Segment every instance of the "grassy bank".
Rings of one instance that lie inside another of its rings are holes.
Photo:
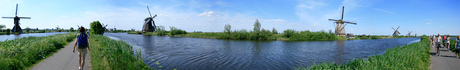
[[[376,70],[380,69],[385,70],[396,70],[400,69],[405,70],[427,70],[430,64],[430,56],[429,51],[430,49],[429,44],[429,40],[427,36],[424,36],[420,42],[413,43],[411,44],[393,48],[392,49],[388,49],[384,54],[380,55],[372,56],[367,59],[356,59],[340,65],[333,63],[327,63],[313,64],[312,66],[308,67],[300,67],[296,69],[301,70],[310,70],[308,69],[319,70],[329,69],[338,70],[348,69],[359,70]]]
[[[92,69],[99,70],[150,70],[150,67],[144,63],[141,57],[140,52],[136,52],[132,51],[132,46],[125,42],[124,41],[116,40],[111,39],[105,36],[92,34],[89,39],[91,47],[90,45],[91,51],[90,49],[91,55],[90,54],[91,58]],[[134,56],[134,54],[136,54],[139,56]]]
[[[69,42],[75,39],[76,33],[67,33],[63,34],[58,34],[50,36],[42,37],[30,37],[11,40],[3,41],[5,42],[0,42],[0,69],[11,70],[20,70],[25,69],[45,58],[55,52],[61,48],[63,48]]]

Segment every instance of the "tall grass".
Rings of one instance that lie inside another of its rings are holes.
[[[413,43],[411,44],[393,48],[392,49],[388,49],[384,54],[380,55],[372,56],[367,59],[357,59],[353,60],[341,65],[333,63],[325,63],[325,62],[318,64],[314,64],[309,67],[300,67],[296,69],[299,70],[322,70],[326,69],[339,70],[349,69],[358,70],[398,70],[427,70],[430,64],[430,56],[429,51],[430,49],[429,44],[429,40],[427,36],[423,36],[420,42]]]
[[[104,36],[95,34],[90,36],[89,41],[90,39],[90,49],[92,69],[99,70],[150,70],[150,67],[143,62],[140,52],[134,53],[133,49],[132,51],[132,46],[125,42],[120,40],[114,40]],[[138,54],[135,57],[134,54]]]
[[[30,37],[11,40],[3,41],[5,42],[0,42],[0,69],[11,70],[18,70],[25,69],[45,58],[51,54],[64,47],[69,42],[75,39],[76,37],[76,33],[67,33],[63,34],[58,34],[50,36],[42,37]]]

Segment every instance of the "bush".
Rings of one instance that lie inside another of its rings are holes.
[[[158,36],[162,36],[166,35],[165,27],[163,26],[157,26],[157,30],[156,31]]]
[[[250,34],[246,31],[248,30],[243,29],[241,30],[234,30],[232,33],[231,39],[241,40],[245,40],[248,39],[249,35]]]
[[[296,31],[292,29],[288,29],[284,31],[283,36],[289,38],[293,35],[292,34],[296,32]]]
[[[173,35],[186,34],[186,31],[184,30],[179,29],[174,27],[175,26],[170,26],[171,32],[170,34]]]
[[[92,23],[91,21],[90,28],[90,33],[92,34],[96,34],[103,35],[104,31],[105,31],[100,22],[98,21],[93,21]]]
[[[6,34],[10,34],[11,30],[12,29],[7,28],[9,29],[6,29]]]

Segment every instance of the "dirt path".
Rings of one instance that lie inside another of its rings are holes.
[[[78,70],[79,65],[78,64],[78,52],[76,49],[74,54],[72,51],[74,44],[77,41],[73,41],[71,42],[63,48],[58,51],[51,56],[42,61],[36,65],[30,70]],[[91,70],[90,65],[91,67],[89,56],[90,53],[88,52],[85,58],[85,63],[84,70]]]
[[[442,48],[444,47],[439,48],[440,56],[437,56],[436,53],[435,49],[437,48],[431,47],[430,54],[431,54],[430,58],[431,56],[431,62],[430,62],[431,64],[430,69],[433,70],[459,70],[460,68],[460,59],[455,56],[454,52],[449,51],[447,48]]]

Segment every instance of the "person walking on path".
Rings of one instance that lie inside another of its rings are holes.
[[[433,36],[429,36],[430,42],[430,47],[433,47],[433,40],[434,34]]]
[[[86,50],[90,51],[88,50],[90,50],[89,46],[90,48],[90,42],[89,44],[88,35],[84,32],[86,32],[84,27],[80,27],[79,31],[80,33],[79,35],[78,33],[77,42],[75,42],[75,44],[73,48],[73,52],[75,52],[75,48],[77,45],[78,43],[78,47],[79,63],[79,70],[82,70],[83,66],[84,68],[85,60],[85,56],[87,52]]]
[[[437,56],[439,56],[440,55],[439,50],[440,45],[441,47],[441,42],[442,38],[439,33],[438,36],[436,39],[436,47],[435,45],[436,49],[437,54],[436,52]]]

